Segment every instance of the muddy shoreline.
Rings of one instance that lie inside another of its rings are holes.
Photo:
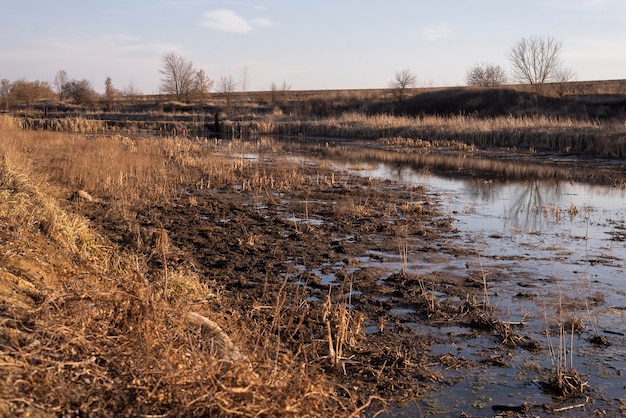
[[[178,198],[167,202],[152,202],[130,208],[131,215],[120,213],[121,207],[105,199],[82,203],[75,209],[84,212],[102,232],[120,246],[149,255],[155,230],[163,226],[171,239],[170,268],[192,266],[202,277],[226,295],[215,309],[241,312],[241,322],[263,327],[278,337],[286,355],[295,355],[311,373],[323,372],[336,381],[342,396],[356,398],[362,406],[370,401],[372,413],[382,407],[398,412],[397,402],[414,402],[418,411],[431,414],[449,410],[449,405],[438,407],[422,400],[430,393],[463,382],[472,371],[493,367],[511,371],[511,360],[522,353],[547,353],[546,341],[527,336],[522,321],[507,320],[490,302],[489,297],[498,283],[512,280],[507,272],[490,271],[488,276],[479,261],[479,250],[458,243],[461,239],[455,218],[441,209],[441,197],[420,185],[405,185],[337,172],[324,158],[303,162],[288,160],[291,154],[275,148],[264,159],[254,160],[243,168],[243,179],[260,175],[277,178],[286,174],[302,176],[299,187],[281,192],[279,187],[260,191],[243,182],[232,187],[206,188],[200,183],[190,184]],[[544,384],[546,396],[532,401],[523,396],[488,401],[475,398],[481,414],[542,415],[583,400],[589,411],[618,410],[620,406],[609,400],[595,399],[593,390],[570,398],[549,395],[550,371],[537,366],[528,384]],[[410,261],[425,260],[436,264],[438,259],[459,258],[458,267],[440,274],[417,275],[406,268]],[[522,291],[537,286],[533,277],[517,278],[520,298],[533,296]],[[463,344],[479,338],[485,345],[472,356],[463,355]],[[160,259],[152,257],[149,265],[156,271],[163,268]],[[567,168],[578,168],[578,161],[567,161]],[[554,157],[545,155],[542,163],[551,164]],[[534,262],[520,254],[520,263]],[[244,158],[239,154],[231,154],[223,158]],[[496,157],[492,152],[482,157]],[[385,269],[376,265],[385,262]]]

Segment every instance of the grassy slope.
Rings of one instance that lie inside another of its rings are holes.
[[[60,184],[46,184],[29,166],[32,162],[28,144],[54,143],[56,137],[20,131],[12,119],[0,118],[0,323],[0,416],[49,416],[89,414],[99,415],[226,416],[234,415],[253,416],[262,411],[267,415],[306,416],[349,414],[350,408],[343,407],[333,394],[332,387],[321,377],[310,376],[287,360],[277,365],[264,353],[254,351],[254,333],[238,325],[236,307],[190,273],[169,272],[169,280],[185,292],[184,297],[162,297],[163,276],[150,274],[141,256],[121,252],[93,231],[88,220],[65,210],[62,197],[67,194]],[[167,237],[162,234],[155,247],[156,254],[167,251]],[[225,334],[210,317],[228,325]],[[216,311],[222,306],[230,306],[229,313]],[[227,335],[239,335],[234,344]]]

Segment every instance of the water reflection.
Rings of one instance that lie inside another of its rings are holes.
[[[281,148],[304,165],[309,155],[332,161],[334,167],[371,178],[415,185],[425,185],[440,195],[449,194],[448,201],[451,210],[467,215],[468,207],[471,216],[464,219],[471,226],[479,221],[480,227],[499,232],[511,228],[517,228],[527,233],[540,232],[553,232],[564,227],[564,222],[569,221],[573,234],[580,235],[590,222],[590,212],[597,211],[603,212],[615,222],[622,222],[622,213],[626,207],[626,188],[610,186],[617,183],[626,183],[626,177],[622,180],[620,167],[613,162],[580,162],[575,166],[564,158],[550,162],[539,162],[511,154],[492,159],[457,151],[433,152],[426,150],[415,150],[401,152],[370,147],[371,143],[359,143],[316,141],[304,138],[275,138],[267,137],[262,140],[269,152],[274,153]]]
[[[483,180],[475,178],[443,176],[417,170],[413,166],[383,163],[352,163],[343,161],[334,163],[337,168],[351,171],[374,179],[387,180],[414,185],[425,185],[441,194],[450,194],[457,202],[454,209],[458,211],[466,211],[470,208],[482,208],[487,215],[500,220],[503,226],[513,226],[528,232],[548,232],[560,221],[572,220],[576,217],[584,221],[589,212],[594,210],[614,212],[618,216],[620,210],[626,209],[626,189],[594,184],[587,184],[550,179],[545,180],[535,179],[520,181]],[[621,220],[621,215],[616,217]]]
[[[615,342],[615,346],[590,354],[588,339],[578,336],[571,354],[576,365],[588,365],[589,386],[606,393],[607,399],[622,397],[625,382],[622,374],[612,375],[605,370],[623,370],[626,299],[625,263],[626,257],[626,190],[601,184],[570,181],[567,175],[547,175],[510,163],[507,169],[513,176],[482,175],[480,171],[467,172],[464,168],[473,165],[460,160],[457,169],[450,166],[439,169],[424,158],[419,163],[413,154],[399,160],[383,153],[381,159],[359,154],[336,153],[314,149],[291,149],[294,160],[303,164],[322,156],[326,165],[374,180],[373,187],[397,188],[397,183],[425,187],[441,214],[455,219],[454,252],[441,251],[435,259],[412,253],[407,269],[421,275],[463,274],[477,264],[494,278],[489,284],[490,301],[503,317],[513,321],[525,320],[523,334],[537,341],[544,341],[547,317],[553,313],[556,301],[569,300],[569,312],[586,321],[593,315],[600,331]],[[547,369],[552,366],[548,356],[516,351],[512,358],[512,368],[482,367],[473,370],[457,384],[423,398],[416,410],[401,404],[393,411],[403,416],[419,415],[431,403],[454,412],[462,409],[483,416],[484,408],[477,403],[475,382],[480,382],[480,395],[498,402],[508,403],[513,392],[516,401],[551,402],[536,384],[527,384],[540,378],[523,366],[532,363]],[[377,258],[361,260],[363,268],[370,262],[378,269],[400,270],[391,255],[386,265]],[[405,306],[397,306],[390,311],[397,317],[410,320],[414,312]],[[459,341],[466,353],[482,341],[464,337]],[[431,326],[408,321],[409,327],[425,326],[424,333],[438,333]],[[490,339],[478,351],[487,352],[491,346]],[[590,312],[589,301],[595,304]],[[511,380],[512,373],[519,377]]]

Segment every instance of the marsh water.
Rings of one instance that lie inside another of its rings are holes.
[[[550,338],[556,343],[557,335],[546,335],[546,329],[561,304],[566,320],[581,319],[584,329],[567,342],[565,349],[572,352],[573,366],[589,379],[589,386],[599,397],[610,402],[625,402],[626,378],[622,373],[626,368],[626,272],[626,191],[621,188],[548,180],[532,179],[516,182],[460,178],[419,173],[410,167],[391,166],[385,162],[367,165],[340,164],[353,173],[400,183],[423,184],[438,199],[442,209],[456,220],[455,225],[462,239],[457,243],[477,255],[463,259],[457,255],[439,256],[434,264],[422,259],[416,254],[409,255],[407,270],[421,274],[436,274],[443,276],[470,263],[479,264],[485,272],[489,302],[497,307],[500,317],[515,323],[524,323],[524,334],[544,343]],[[553,401],[542,389],[539,370],[553,367],[553,358],[545,352],[531,353],[520,350],[507,353],[509,367],[487,367],[463,372],[465,377],[456,384],[394,410],[394,415],[458,416],[459,411],[482,416],[490,415],[489,405],[543,404]],[[481,338],[459,338],[455,345],[443,344],[435,349],[469,360],[479,359],[486,350],[493,350],[494,357],[502,355]],[[420,333],[461,333],[465,330],[440,328],[414,324]],[[587,341],[595,334],[607,337],[612,345],[601,348]],[[580,409],[570,412],[574,417],[582,413]],[[499,276],[497,280],[490,280],[490,274]]]
[[[436,257],[419,252],[420,239],[411,242],[405,257],[398,254],[372,254],[363,258],[363,267],[372,266],[392,273],[404,268],[410,273],[440,277],[465,274],[466,269],[478,267],[483,273],[485,297],[496,309],[498,317],[521,329],[521,333],[539,342],[545,348],[535,352],[495,345],[488,335],[472,332],[461,327],[425,323],[416,319],[410,307],[398,306],[392,312],[419,335],[440,335],[442,343],[432,347],[434,352],[470,362],[492,358],[493,362],[480,361],[480,366],[462,369],[441,367],[439,371],[455,383],[401,405],[390,406],[389,416],[459,416],[461,412],[476,416],[496,416],[493,405],[555,405],[559,407],[579,406],[561,411],[561,416],[577,416],[606,411],[609,415],[623,409],[626,403],[626,288],[626,189],[616,187],[543,178],[508,179],[474,173],[470,177],[457,175],[448,166],[444,174],[438,174],[436,168],[425,169],[413,163],[371,159],[347,158],[341,156],[330,163],[343,175],[368,177],[375,187],[397,187],[423,185],[443,215],[454,219],[455,233],[450,237],[458,251],[438,253]],[[553,370],[559,361],[558,351],[565,357],[566,367],[573,367],[588,380],[590,399],[559,399],[549,395],[542,385],[546,370]],[[310,149],[301,144],[289,151],[291,158],[305,164],[315,158]],[[603,344],[592,344],[593,337],[602,337]],[[377,332],[376,324],[371,324],[365,332]],[[532,415],[551,414],[534,410]],[[560,340],[558,327],[566,333]]]

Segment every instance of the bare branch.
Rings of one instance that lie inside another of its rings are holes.
[[[405,96],[406,90],[415,86],[416,84],[416,76],[407,69],[404,70],[396,72],[393,80],[391,81],[390,86],[394,91],[395,98],[401,99]]]
[[[517,81],[538,87],[554,79],[561,66],[561,62],[560,55],[562,46],[562,42],[551,37],[536,37],[524,38],[517,42],[508,53],[508,57],[512,65],[513,76]]]
[[[507,76],[505,71],[501,66],[487,63],[483,63],[481,64],[476,64],[469,69],[466,76],[467,85],[472,86],[494,87],[507,83]]]
[[[162,56],[162,67],[160,71],[161,76],[161,91],[165,93],[174,95],[177,100],[189,100],[194,88],[196,77],[196,72],[191,61],[173,52],[169,52]]]

